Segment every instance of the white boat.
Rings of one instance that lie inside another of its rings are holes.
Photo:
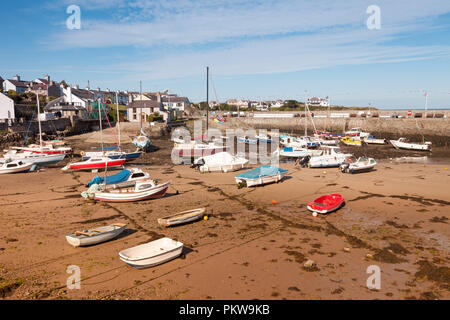
[[[307,157],[308,156],[313,157],[321,155],[323,152],[323,150],[319,150],[319,149],[316,150],[312,149],[308,149],[301,147],[285,147],[281,150],[276,151],[279,155],[280,156],[284,157],[299,158]]]
[[[36,166],[32,163],[26,163],[20,160],[0,159],[0,174],[8,174],[17,173],[28,172],[32,170],[33,166]]]
[[[257,144],[258,142],[259,141],[255,138],[251,138],[247,136],[239,136],[241,137],[237,137],[237,141],[240,142],[248,144]]]
[[[116,174],[110,176],[106,176],[106,182],[104,176],[96,176],[87,184],[88,188],[94,184],[105,185],[112,185],[113,188],[129,187],[129,186],[137,181],[144,181],[150,179],[150,173],[145,172],[138,168],[128,168],[130,169],[125,169]]]
[[[363,141],[368,144],[378,144],[382,145],[387,144],[387,140],[385,139],[378,139],[371,135],[369,136],[364,138]]]
[[[195,141],[191,141],[190,143],[174,143],[174,147],[172,150],[172,157],[179,157],[183,158],[190,157],[188,158],[195,157],[202,157],[225,151],[227,150],[227,146],[221,145],[214,143],[209,143],[207,144],[203,143],[199,143]]]
[[[126,224],[118,223],[106,226],[102,226],[94,229],[79,231],[77,231],[66,236],[66,239],[69,244],[75,247],[94,245],[100,243],[108,241],[116,237],[123,232],[126,228]]]
[[[166,237],[144,244],[133,247],[119,252],[120,259],[126,263],[136,268],[145,268],[155,266],[166,262],[176,258],[182,254],[183,247],[183,243],[171,239]]]
[[[373,169],[377,163],[373,158],[361,157],[355,162],[349,162],[343,163],[340,167],[340,168],[342,172],[355,173],[369,171]]]
[[[235,156],[227,152],[221,152],[212,155],[199,158],[194,161],[194,165],[199,167],[200,172],[204,173],[205,172],[221,171],[224,172],[236,171],[245,167],[248,162],[248,160],[242,157]]]
[[[200,209],[195,209],[181,212],[174,215],[169,216],[161,218],[158,219],[158,223],[162,226],[168,227],[170,226],[182,224],[191,222],[202,218],[206,210],[206,208],[198,208]]]
[[[27,151],[35,153],[54,154],[67,154],[72,152],[72,148],[68,147],[60,146],[49,145],[43,146],[33,144],[26,147],[12,147],[12,149],[24,151]]]
[[[135,182],[134,184],[124,188],[115,188],[103,190],[103,186],[94,183],[89,189],[81,194],[83,198],[107,202],[132,202],[144,200],[160,198],[165,195],[170,185],[170,181],[159,185],[156,181],[150,179],[148,180]]]
[[[337,147],[329,147],[323,150],[323,154],[315,157],[311,157],[307,163],[308,167],[312,168],[333,167],[338,167],[345,162],[348,158],[352,156],[351,154],[345,154]]]
[[[267,135],[261,134],[259,134],[255,136],[255,139],[260,143],[272,143],[272,138]]]
[[[354,128],[352,128],[344,133],[347,135],[355,135],[360,137],[361,138],[365,138],[371,135],[369,134],[371,133],[365,132],[360,128],[358,127]]]
[[[279,167],[264,165],[254,169],[240,174],[235,177],[236,182],[238,185],[243,184],[247,187],[262,185],[270,183],[277,182],[281,181],[283,177],[287,174],[288,170],[277,168]]]
[[[418,151],[432,151],[432,144],[431,142],[419,143],[414,143],[410,142],[405,138],[401,138],[397,140],[390,140],[390,143],[397,149],[420,150]]]
[[[55,164],[61,161],[65,158],[65,154],[53,154],[35,153],[28,151],[21,152],[17,152],[17,150],[10,150],[3,154],[3,158],[14,160],[20,160],[26,163],[33,163],[39,166],[44,166],[48,165]]]
[[[99,158],[90,158],[89,160],[78,162],[70,163],[68,164],[63,168],[60,170],[66,171],[70,169],[73,170],[95,170],[102,169],[106,167],[108,168],[122,166],[126,160],[127,159],[113,159],[106,157],[103,157]]]

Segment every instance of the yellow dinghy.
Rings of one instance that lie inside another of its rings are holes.
[[[362,142],[360,138],[350,137],[345,137],[340,140],[343,144],[353,146],[361,146],[362,144]]]

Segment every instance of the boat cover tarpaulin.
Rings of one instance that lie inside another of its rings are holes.
[[[106,184],[109,185],[111,184],[115,184],[126,181],[129,177],[131,173],[129,170],[124,169],[120,172],[114,175],[108,176],[106,178]],[[88,183],[89,187],[93,185],[94,184],[103,184],[104,182],[105,177],[96,176]]]
[[[249,179],[257,179],[261,177],[271,176],[276,175],[287,172],[289,170],[279,168],[274,166],[266,165],[255,168],[255,169],[242,173],[236,176],[236,178]]]

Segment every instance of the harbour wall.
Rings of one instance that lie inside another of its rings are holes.
[[[402,137],[421,142],[424,139],[432,142],[434,146],[450,147],[450,118],[424,118],[420,119],[414,118],[313,118],[315,128],[319,131],[325,131],[341,133],[352,128],[359,127],[365,132],[369,132],[378,138],[395,139]],[[303,134],[305,130],[305,118],[298,117],[296,118],[258,118],[245,117],[241,118],[227,118],[225,126],[213,122],[213,126],[219,129],[231,128],[254,129],[266,129],[268,130],[277,129],[281,132],[296,134]],[[314,130],[311,118],[308,118],[306,124],[309,134],[312,134]]]

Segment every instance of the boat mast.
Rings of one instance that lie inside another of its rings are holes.
[[[307,135],[307,92],[305,89],[305,109],[304,107],[305,111],[305,138]]]
[[[207,132],[206,132],[208,135],[209,125],[209,91],[209,67],[207,67],[207,90],[206,95],[207,99],[206,104],[206,111],[207,109],[206,116],[206,128]]]
[[[141,109],[142,101],[142,81],[140,81],[140,99],[139,97],[140,103],[140,109],[139,107],[140,113],[140,136],[142,133],[142,107]]]
[[[37,112],[38,118],[39,130],[40,144],[40,148],[41,150],[43,146],[42,141],[42,134],[40,118],[40,108],[39,95],[40,94],[36,93],[37,105]]]
[[[118,99],[118,91],[116,91],[116,101],[117,117],[118,134],[118,142],[119,152],[121,148],[120,145],[120,120],[119,116]]]
[[[101,142],[102,154],[104,157],[104,147],[103,143],[102,126],[101,112],[100,108],[101,98],[98,98],[98,109],[99,121],[101,137]]]

